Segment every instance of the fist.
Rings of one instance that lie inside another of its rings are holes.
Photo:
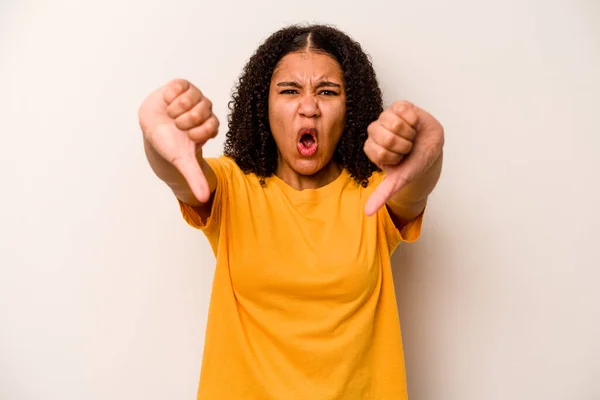
[[[398,101],[385,110],[376,121],[372,122],[367,129],[368,133],[368,137],[364,145],[364,151],[370,160],[380,168],[384,169],[388,166],[393,166],[398,164],[410,153],[413,148],[413,143],[416,138],[418,117],[413,105],[406,101]]]
[[[444,140],[444,130],[441,124],[429,113],[406,101],[398,101],[382,113],[378,119],[368,126],[368,136],[364,146],[364,150],[369,159],[384,171],[385,177],[369,198],[365,207],[366,214],[371,215],[392,199],[398,200],[398,196],[403,197],[402,189],[414,182],[421,182],[419,191],[424,192],[430,190],[431,182],[436,179],[434,165],[442,166],[439,162],[443,150]],[[424,197],[428,193],[421,193]]]
[[[183,176],[197,199],[202,202],[208,201],[210,195],[207,181],[200,167],[197,156],[201,154],[202,146],[210,139],[216,136],[218,132],[219,122],[212,110],[212,102],[204,96],[200,90],[186,80],[176,79],[153,92],[145,99],[138,112],[140,126],[143,132],[146,142],[166,161],[174,166]]]

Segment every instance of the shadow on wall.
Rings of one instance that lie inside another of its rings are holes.
[[[436,390],[431,386],[435,379],[436,363],[439,368],[439,362],[436,362],[436,355],[432,348],[434,344],[433,334],[430,330],[431,326],[423,317],[430,318],[431,312],[432,300],[435,296],[432,285],[426,285],[427,275],[434,266],[426,265],[427,260],[432,260],[425,255],[433,241],[425,235],[416,242],[409,244],[401,244],[392,257],[392,266],[403,339],[406,363],[409,396],[411,400],[432,400]]]

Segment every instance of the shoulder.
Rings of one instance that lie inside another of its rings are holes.
[[[238,179],[246,174],[242,171],[239,167],[233,158],[225,155],[222,155],[214,157],[208,157],[204,159],[210,166],[216,174],[218,179],[222,181],[224,180]]]
[[[367,195],[372,193],[376,188],[383,180],[385,177],[385,173],[378,171],[374,171],[368,179],[367,185],[363,186],[362,184],[358,183],[352,177],[352,180],[356,183],[356,187],[360,188],[360,191]]]
[[[204,158],[207,163],[208,163],[215,173],[219,182],[227,184],[231,190],[239,190],[245,187],[258,185],[260,186],[258,177],[253,173],[245,173],[238,165],[234,159],[226,155],[220,155],[220,156]]]
[[[375,188],[385,177],[385,173],[381,171],[374,171],[368,180],[368,184],[367,187],[370,188]]]
[[[219,170],[219,172],[223,172],[229,174],[236,169],[239,170],[239,168],[233,159],[228,156],[224,155],[213,157],[204,157],[205,160],[210,166],[213,170]]]

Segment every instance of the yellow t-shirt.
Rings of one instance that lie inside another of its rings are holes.
[[[185,221],[205,233],[217,258],[210,305],[198,395],[198,400],[334,400],[401,400],[407,398],[403,346],[389,256],[401,241],[415,241],[420,234],[423,213],[399,232],[395,227],[385,207],[372,217],[365,216],[364,205],[369,195],[383,177],[374,173],[366,189],[357,184],[345,170],[330,184],[317,189],[297,191],[276,176],[268,177],[263,187],[254,174],[244,174],[231,158],[223,156],[207,160],[219,178],[211,215],[204,223],[191,206],[179,202]]]

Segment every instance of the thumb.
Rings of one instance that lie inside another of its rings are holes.
[[[197,159],[190,156],[191,157],[186,157],[173,162],[173,164],[182,175],[186,181],[195,198],[202,203],[207,203],[210,198],[210,191],[208,183]]]
[[[406,182],[400,175],[389,172],[375,189],[367,201],[365,207],[365,213],[370,216],[376,213],[381,207],[385,205],[388,201],[401,187],[405,186]]]

